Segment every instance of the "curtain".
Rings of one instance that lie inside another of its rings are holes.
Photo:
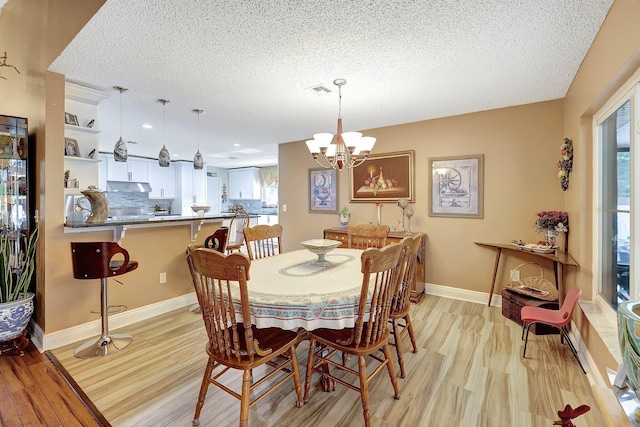
[[[260,188],[269,187],[278,187],[278,171],[277,166],[268,167],[260,168],[259,172],[260,182]]]

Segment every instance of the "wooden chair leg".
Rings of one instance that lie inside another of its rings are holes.
[[[392,319],[392,332],[394,339],[394,345],[396,349],[397,356],[400,369],[400,377],[405,379],[405,373],[403,355],[401,340],[401,335],[400,326],[398,323],[397,319]]]
[[[199,416],[205,400],[209,384],[210,384],[209,380],[211,376],[213,370],[215,366],[215,361],[209,358],[207,364],[203,377],[195,410],[194,419],[193,417],[192,424],[193,426],[197,426],[200,424],[199,420]]]
[[[384,356],[385,355],[388,372],[394,389],[394,399],[399,400],[400,396],[397,380],[394,367],[391,358],[391,354],[388,344],[383,347]]]
[[[240,427],[247,427],[250,425],[248,424],[249,414],[250,396],[252,379],[251,370],[245,370],[243,373],[242,389],[241,393],[240,422]]]
[[[293,371],[293,375],[294,385],[296,393],[297,399],[296,405],[299,409],[303,406],[303,402],[302,389],[300,379],[300,375],[297,356],[296,351],[296,347],[295,345],[289,350],[291,361],[291,366]]]
[[[408,331],[413,348],[413,353],[417,353],[418,350],[416,341],[410,316],[409,314],[405,317],[406,327],[407,331]]]
[[[308,402],[313,370],[312,370],[315,358],[316,341],[311,338],[310,343],[308,357],[306,371],[304,396],[303,401],[305,404]]]
[[[363,411],[363,415],[365,422],[365,426],[369,427],[370,425],[369,396],[367,374],[366,373],[366,364],[364,356],[358,356],[359,375],[361,400]]]

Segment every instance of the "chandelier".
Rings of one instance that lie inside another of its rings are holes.
[[[342,132],[341,105],[341,87],[346,84],[346,79],[334,79],[333,84],[338,86],[339,100],[339,110],[337,126],[336,142],[332,143],[334,135],[330,133],[318,133],[313,135],[313,139],[305,142],[315,162],[324,168],[331,168],[340,170],[344,167],[350,169],[358,166],[366,160],[376,142],[376,138],[372,137],[363,137],[361,132]]]

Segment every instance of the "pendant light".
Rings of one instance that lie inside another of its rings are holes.
[[[194,109],[191,111],[195,113],[198,115],[197,126],[197,151],[194,157],[193,162],[193,166],[195,170],[202,170],[203,168],[204,162],[202,154],[200,153],[199,146],[199,120],[200,114],[204,112],[204,110],[198,109]]]
[[[126,162],[128,158],[128,151],[125,143],[122,138],[122,93],[128,90],[128,89],[121,86],[114,86],[114,90],[115,89],[120,92],[120,138],[116,143],[114,149],[114,160],[117,162]]]
[[[166,104],[171,101],[164,99],[158,99],[158,103],[159,102],[163,104],[163,146],[159,153],[158,157],[159,167],[169,167],[171,160],[170,155],[166,147]]]

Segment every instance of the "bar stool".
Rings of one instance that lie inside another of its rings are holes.
[[[84,343],[75,350],[74,355],[79,358],[85,359],[102,357],[121,350],[133,341],[132,336],[125,334],[109,334],[108,321],[109,308],[108,301],[108,289],[107,278],[125,274],[136,269],[138,265],[138,261],[131,261],[127,251],[114,242],[71,242],[74,278],[83,280],[94,279],[100,279],[101,287],[101,303],[100,312],[102,323],[102,332],[99,338]],[[112,259],[119,254],[125,259]]]

